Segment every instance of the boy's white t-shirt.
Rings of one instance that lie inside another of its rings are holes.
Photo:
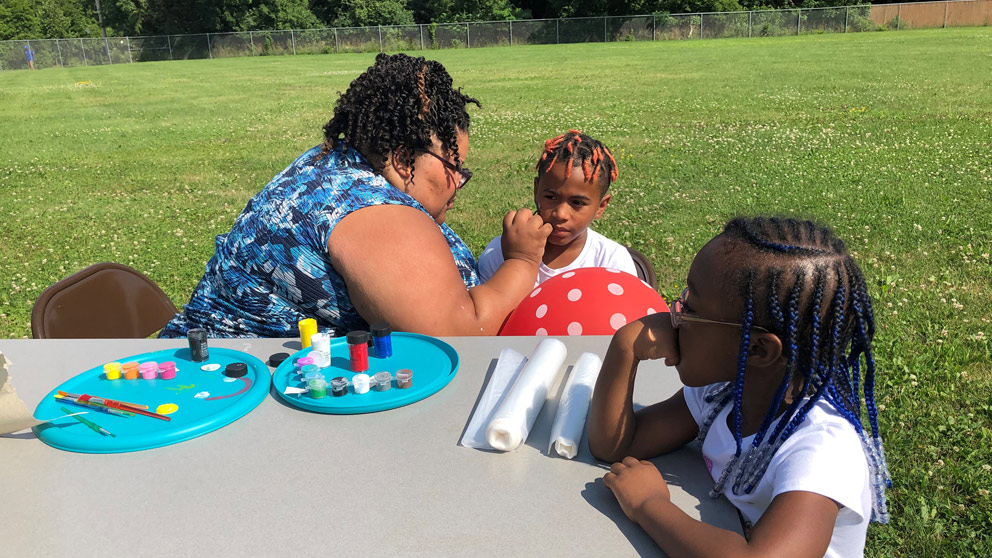
[[[637,276],[637,270],[628,250],[623,246],[591,229],[587,229],[587,234],[582,251],[573,262],[561,268],[553,269],[543,263],[539,265],[538,276],[535,283],[535,287],[554,276],[580,268],[594,267],[613,268]],[[478,263],[480,281],[484,282],[488,280],[504,262],[501,246],[501,235],[493,239],[479,256]]]
[[[806,491],[826,496],[841,505],[827,552],[826,558],[863,557],[866,534],[871,514],[871,491],[867,461],[861,440],[854,427],[827,402],[821,399],[813,407],[804,420],[773,456],[765,473],[751,494],[733,495],[731,479],[725,484],[724,494],[750,525],[755,525],[776,495],[791,491]],[[702,455],[714,481],[718,479],[736,451],[735,440],[726,420],[733,406],[728,404],[716,417],[702,445]],[[698,388],[684,387],[683,391],[689,409],[696,422],[701,425],[713,405],[705,402],[704,397],[709,391],[719,388],[722,383]],[[742,439],[742,452],[749,448],[754,435]]]

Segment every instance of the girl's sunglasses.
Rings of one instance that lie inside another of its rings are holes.
[[[684,309],[685,299],[689,290],[687,286],[682,292],[678,299],[673,302],[670,309],[670,316],[673,329],[678,329],[684,322],[690,322],[719,325],[741,328],[742,323],[727,322],[707,319],[695,316],[685,314]],[[752,329],[757,330],[768,334],[768,330],[759,326],[752,326]]]

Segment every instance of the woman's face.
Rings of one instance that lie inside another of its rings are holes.
[[[444,223],[447,211],[453,206],[458,190],[462,183],[462,175],[456,170],[443,163],[437,157],[443,158],[452,166],[456,165],[454,153],[444,150],[440,142],[435,139],[430,150],[436,157],[426,152],[415,152],[414,173],[408,184],[407,193],[423,205],[438,224]],[[469,150],[469,137],[467,131],[460,131],[457,136],[457,142],[459,158],[458,165],[464,168]]]

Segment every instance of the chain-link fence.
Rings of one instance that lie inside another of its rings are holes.
[[[27,68],[28,48],[33,55],[35,68],[113,64],[150,61],[253,56],[395,51],[566,43],[736,38],[956,26],[992,25],[992,0],[947,0],[906,4],[865,5],[825,8],[658,15],[618,16],[440,24],[198,34],[161,36],[0,41],[0,70]]]

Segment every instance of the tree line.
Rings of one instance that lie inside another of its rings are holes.
[[[495,21],[542,18],[727,11],[835,6],[864,3],[851,0],[465,0],[0,0],[0,40],[101,36],[100,17],[109,36],[126,36],[289,29],[477,21]],[[96,7],[96,1],[100,1],[100,13]]]

